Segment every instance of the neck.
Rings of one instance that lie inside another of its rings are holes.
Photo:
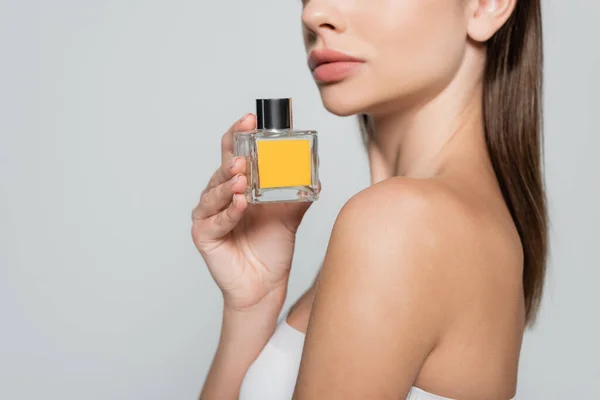
[[[482,79],[483,63],[481,59],[482,55],[472,49],[471,53],[467,52],[463,63],[451,82],[442,90],[425,102],[410,108],[397,107],[391,111],[370,114],[373,126],[373,132],[369,149],[372,174],[375,182],[382,179],[383,175],[392,176],[396,175],[419,178],[425,178],[437,175],[447,167],[453,159],[462,160],[480,160],[487,157],[483,119],[482,92]]]

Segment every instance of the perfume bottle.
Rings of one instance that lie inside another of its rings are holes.
[[[252,203],[289,202],[304,202],[317,201],[319,194],[317,131],[293,131],[292,102],[290,98],[280,98],[278,99],[256,99],[257,130],[234,133],[234,155],[245,157],[247,162],[246,175],[248,184],[245,193],[247,202]]]

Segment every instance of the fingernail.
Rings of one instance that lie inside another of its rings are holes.
[[[250,113],[246,113],[240,120],[241,123],[245,122],[250,115],[252,114]]]
[[[234,167],[235,164],[239,158],[239,157],[235,156],[237,157],[234,157],[230,160],[230,164],[229,165],[230,169]]]
[[[231,179],[231,183],[232,187],[234,185],[238,182],[240,175],[241,174],[237,174]]]

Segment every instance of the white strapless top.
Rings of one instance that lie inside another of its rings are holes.
[[[278,324],[274,333],[257,358],[247,371],[242,383],[239,400],[290,400],[293,395],[300,364],[304,342],[305,334],[289,325],[286,320],[286,314]],[[424,391],[416,387],[412,387],[406,400],[452,400],[447,398],[438,396]]]

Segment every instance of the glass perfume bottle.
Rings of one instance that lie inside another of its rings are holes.
[[[293,202],[308,202],[317,200],[319,196],[318,159],[318,147],[317,132],[313,130],[303,131],[293,131],[292,102],[289,97],[279,99],[256,99],[257,130],[234,133],[234,155],[245,157],[247,162],[246,175],[248,184],[245,192],[246,200],[250,203]]]

